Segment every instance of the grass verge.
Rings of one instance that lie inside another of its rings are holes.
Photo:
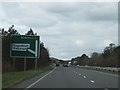
[[[27,71],[16,72],[12,72],[4,73],[2,76],[2,88],[9,88],[17,84],[18,83],[20,83],[22,81],[37,75],[49,70],[53,70],[52,69],[51,67],[43,67],[39,68],[35,70],[36,69]]]

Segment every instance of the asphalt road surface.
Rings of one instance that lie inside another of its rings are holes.
[[[64,67],[60,66],[62,67],[55,67],[52,71],[46,72],[40,75],[25,81],[15,86],[15,88],[29,88],[27,89],[32,88],[105,88],[107,89],[105,90],[110,90],[106,88],[119,88],[118,87],[118,76],[104,73],[100,72],[96,72],[96,71],[89,70],[73,67]]]

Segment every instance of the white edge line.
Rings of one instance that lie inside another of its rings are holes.
[[[25,90],[29,88],[30,88],[43,79],[55,70],[55,67],[54,69],[39,79],[33,83],[31,84],[27,87],[26,88]]]

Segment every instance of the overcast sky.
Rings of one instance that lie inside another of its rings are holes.
[[[102,53],[104,48],[110,44],[111,43],[115,43],[117,46],[118,42],[118,3],[108,2],[98,2],[100,3],[94,2],[43,2],[14,2],[5,2],[7,3],[2,3],[2,9],[0,15],[0,20],[3,22],[0,22],[1,27],[3,27],[6,29],[12,25],[15,25],[15,27],[21,34],[25,34],[31,27],[39,36],[40,34],[41,41],[44,42],[45,46],[49,50],[50,56],[55,57],[62,59],[70,59],[77,56],[80,56],[85,53],[85,54],[89,55],[93,52],[97,52]]]

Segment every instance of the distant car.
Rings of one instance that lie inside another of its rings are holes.
[[[77,65],[78,68],[80,65]]]
[[[56,64],[56,66],[61,66],[58,64]]]
[[[68,67],[68,64],[63,64],[64,67]]]

